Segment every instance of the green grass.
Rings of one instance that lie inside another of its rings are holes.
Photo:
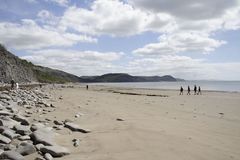
[[[52,73],[43,72],[38,70],[34,70],[36,74],[38,81],[42,83],[65,83],[69,81],[61,77],[53,75],[50,74]]]

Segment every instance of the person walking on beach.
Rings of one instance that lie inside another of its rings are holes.
[[[89,87],[87,86],[89,85],[86,85],[86,89],[87,91]]]
[[[180,94],[178,95],[183,95],[183,87],[181,85],[180,90]]]
[[[10,83],[11,83],[11,89],[15,89],[14,88],[15,83],[13,79],[12,79]]]
[[[187,95],[190,95],[190,90],[191,92],[189,85],[188,87],[188,91]]]
[[[197,87],[198,86],[194,85],[194,95],[198,94],[197,93]]]
[[[196,94],[201,95],[202,94],[201,91],[200,85],[198,88],[198,93]]]

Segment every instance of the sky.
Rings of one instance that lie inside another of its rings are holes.
[[[0,0],[0,43],[4,45],[7,49],[16,55],[35,64],[62,70],[79,76],[96,75],[101,75],[107,73],[128,73],[132,75],[141,75],[154,76],[171,75],[175,77],[191,80],[240,80],[240,0]]]

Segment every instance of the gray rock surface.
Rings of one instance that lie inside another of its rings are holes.
[[[22,155],[15,151],[6,151],[4,152],[0,155],[0,159],[5,160],[24,160],[24,157]]]
[[[18,114],[16,115],[14,115],[13,118],[14,120],[19,122],[23,125],[29,125],[30,123],[27,118],[22,116],[23,115]]]
[[[40,151],[43,153],[48,153],[52,155],[54,157],[62,157],[62,156],[70,154],[70,152],[67,148],[60,146],[43,146],[45,147],[41,147]]]
[[[33,144],[27,142],[24,142],[20,143],[17,147],[16,152],[17,152],[24,156],[27,155],[31,154],[36,152],[36,150]]]
[[[2,143],[7,144],[11,142],[11,138],[10,140],[8,137],[1,135],[0,136],[0,143]]]
[[[0,116],[11,116],[13,114],[7,111],[0,111]]]
[[[12,130],[7,128],[2,132],[2,136],[3,135],[7,137],[12,140],[13,139],[19,136],[20,135],[14,134],[16,133]]]
[[[26,135],[25,136],[21,136],[18,138],[20,141],[24,141],[32,139],[29,137],[31,136]]]
[[[71,130],[72,131],[80,132],[84,133],[88,133],[91,131],[87,129],[83,129],[81,128],[76,124],[70,122],[66,122],[65,125],[65,127]]]
[[[29,126],[19,125],[15,125],[13,129],[17,132],[15,133],[17,133],[21,135],[28,135],[32,132],[31,131]]]
[[[51,146],[55,145],[55,143],[53,139],[54,136],[52,132],[46,129],[40,129],[35,131],[31,134],[30,135],[30,136],[34,143],[35,144],[41,143],[45,145],[49,145]]]
[[[45,159],[48,160],[53,160],[53,158],[51,154],[47,153],[45,153],[44,156]]]

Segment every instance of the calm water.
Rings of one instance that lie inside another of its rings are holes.
[[[186,91],[188,84],[190,87],[192,91],[194,85],[201,86],[201,89],[204,90],[219,91],[223,91],[240,92],[240,81],[185,81],[183,82],[151,82],[125,83],[96,83],[93,85],[98,85],[113,86],[120,87],[139,88],[160,89],[169,89],[178,90],[180,87],[181,85]]]

